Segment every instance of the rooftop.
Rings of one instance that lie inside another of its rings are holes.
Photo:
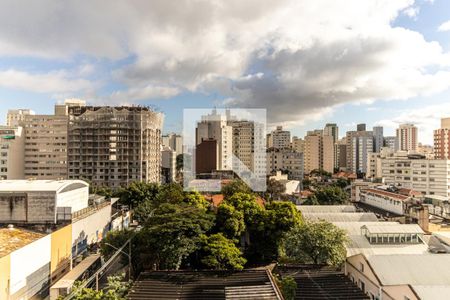
[[[57,192],[69,186],[74,185],[72,188],[87,186],[89,185],[85,182],[80,180],[0,180],[0,192],[21,192],[50,191]]]
[[[7,255],[42,237],[46,235],[41,233],[33,232],[17,228],[12,229],[4,228],[0,228],[0,258]]]
[[[364,192],[369,192],[378,195],[385,196],[398,200],[402,201],[406,201],[410,197],[390,192],[378,189],[374,189],[370,188],[363,191]]]
[[[361,227],[365,227],[371,234],[383,234],[404,233],[411,233],[424,234],[424,232],[420,227],[419,225],[415,224],[393,224],[389,226],[383,226],[376,224],[366,224]]]
[[[297,210],[301,211],[303,213],[352,213],[356,212],[356,210],[355,206],[351,205],[297,205]]]
[[[374,213],[361,213],[357,212],[353,213],[340,213],[342,212],[334,213],[314,213],[304,212],[302,214],[304,218],[311,221],[324,220],[330,222],[356,222],[371,221],[376,222],[378,219]]]

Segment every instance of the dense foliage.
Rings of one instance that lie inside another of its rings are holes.
[[[327,186],[321,188],[316,191],[312,195],[308,197],[304,204],[307,205],[336,205],[345,204],[349,201],[347,193],[339,186]]]
[[[307,222],[299,226],[297,226],[288,233],[284,241],[284,248],[286,256],[292,260],[297,262],[304,263],[325,264],[335,266],[339,266],[345,261],[346,255],[346,247],[347,237],[346,232],[333,224],[325,221],[321,221],[319,222]]]
[[[283,276],[282,278],[279,276],[274,276],[276,283],[280,289],[283,296],[285,300],[294,300],[296,294],[297,284],[295,280],[292,276]]]
[[[131,282],[124,281],[124,275],[117,276],[112,276],[108,277],[108,282],[107,287],[103,290],[96,291],[96,290],[89,288],[80,288],[79,283],[75,283],[73,290],[74,292],[74,299],[77,300],[125,300],[129,290],[131,286]]]

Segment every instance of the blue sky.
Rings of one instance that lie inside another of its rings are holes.
[[[164,132],[181,132],[183,108],[232,107],[267,108],[271,125],[285,125],[294,135],[303,136],[307,130],[323,127],[326,122],[338,123],[341,135],[361,123],[385,126],[385,135],[393,135],[395,126],[403,122],[415,122],[420,128],[419,140],[431,144],[432,129],[438,126],[440,117],[450,116],[450,31],[438,30],[439,26],[450,20],[450,3],[445,0],[426,1],[398,0],[350,0],[347,7],[341,7],[332,1],[267,1],[266,5],[258,1],[228,1],[218,7],[207,1],[179,1],[179,8],[157,0],[144,3],[117,2],[114,6],[93,0],[90,7],[77,1],[68,1],[63,5],[48,0],[41,6],[25,5],[19,1],[5,1],[0,4],[0,124],[4,122],[8,108],[31,108],[37,113],[52,113],[54,103],[67,98],[81,98],[92,104],[137,104],[154,106],[166,114]],[[102,11],[102,15],[97,15],[92,11]]]

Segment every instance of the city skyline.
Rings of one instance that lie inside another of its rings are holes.
[[[2,3],[0,34],[0,123],[5,123],[6,109],[11,108],[30,108],[39,113],[50,113],[54,103],[72,97],[84,99],[95,105],[137,104],[154,106],[166,114],[165,132],[182,132],[179,123],[184,108],[232,107],[241,108],[266,108],[271,126],[282,125],[294,135],[304,136],[309,129],[321,128],[328,122],[339,123],[342,133],[353,129],[356,123],[367,123],[368,127],[379,125],[385,126],[385,135],[393,135],[399,123],[415,123],[419,128],[419,141],[432,144],[432,129],[439,128],[439,119],[450,115],[449,28],[450,13],[443,0],[401,1],[354,1],[351,11],[329,1],[312,2],[280,1],[263,4],[256,2],[218,4],[214,2],[182,3],[175,7],[163,2],[133,4],[121,3],[107,7],[98,2],[91,4],[104,12],[101,20],[88,12],[93,8],[69,1],[66,8],[51,2],[44,6],[22,5],[18,1]],[[203,28],[214,29],[207,35]],[[249,15],[249,7],[257,7]],[[14,15],[20,12],[25,18]]]

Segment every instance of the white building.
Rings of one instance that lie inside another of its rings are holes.
[[[22,127],[0,126],[0,179],[24,179],[24,132]]]
[[[365,125],[361,123],[358,127],[359,131],[351,131],[347,132],[346,139],[347,170],[356,173],[367,173],[368,165],[367,167],[368,157],[373,151],[374,147],[374,139],[372,131],[365,131]]]
[[[63,180],[59,181],[51,180],[2,180],[0,183],[0,223],[39,223],[43,224],[48,223],[56,224],[60,221],[70,221],[73,213],[79,211],[88,206],[89,188],[86,182],[79,180]]]
[[[165,146],[161,148],[161,158],[162,182],[165,183],[173,182],[175,181],[176,173],[176,152],[169,147]]]
[[[162,145],[165,147],[169,147],[176,152],[176,156],[177,156],[183,153],[183,143],[182,136],[174,133],[169,133],[171,134],[163,135],[162,138]]]
[[[422,192],[423,194],[438,195],[447,197],[450,196],[450,160],[442,160],[414,159],[418,157],[411,155],[407,155],[404,153],[397,153],[397,155],[392,157],[381,158],[381,174],[386,184],[394,185],[400,187],[412,189]]]
[[[289,180],[287,174],[282,174],[281,171],[277,171],[275,176],[269,176],[269,180],[275,180],[280,183],[285,187],[285,191],[284,194],[292,195],[300,192],[300,181],[298,180]]]
[[[410,198],[410,197],[380,189],[378,188],[370,188],[368,189],[364,189],[360,191],[360,202],[397,215],[403,215],[405,211],[406,207],[406,203]]]

